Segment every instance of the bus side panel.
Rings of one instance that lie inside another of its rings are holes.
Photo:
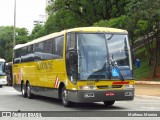
[[[13,64],[13,86],[16,90],[21,91],[21,83],[20,79],[21,75],[20,68],[19,66],[21,66],[17,64]]]

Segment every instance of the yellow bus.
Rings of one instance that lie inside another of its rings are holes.
[[[16,45],[14,49],[13,68],[13,85],[15,89],[22,92],[22,96],[25,97],[31,98],[35,95],[39,95],[44,96],[61,99],[64,106],[70,106],[72,102],[81,103],[98,102],[103,101],[105,106],[113,105],[115,101],[124,100],[134,100],[134,83],[132,65],[130,48],[128,38],[128,32],[124,30],[112,28],[98,27],[80,27],[66,30],[48,35],[34,40],[30,42],[24,44]]]

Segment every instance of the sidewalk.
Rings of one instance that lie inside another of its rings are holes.
[[[135,95],[139,95],[150,96],[155,96],[160,97],[160,82],[148,81],[135,81]]]
[[[135,81],[135,84],[140,85],[138,84],[149,85],[160,85],[160,80],[159,82],[153,81]]]

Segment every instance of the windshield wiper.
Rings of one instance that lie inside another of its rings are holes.
[[[124,81],[124,78],[119,69],[117,66],[116,61],[111,61],[111,65],[116,68],[117,71],[119,75],[121,80]]]

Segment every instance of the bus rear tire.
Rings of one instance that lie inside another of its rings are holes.
[[[33,93],[32,95],[31,90],[30,83],[27,83],[27,89],[26,87],[27,90],[26,94],[27,92],[27,98],[32,99],[33,97]]]
[[[71,103],[68,99],[68,93],[65,86],[64,88],[63,86],[61,93],[61,97],[62,103],[64,107],[70,107],[71,105]]]
[[[26,85],[25,87],[24,83],[22,83],[22,96],[25,97],[26,97]]]
[[[111,106],[116,102],[114,101],[103,101],[104,105],[107,106]]]

